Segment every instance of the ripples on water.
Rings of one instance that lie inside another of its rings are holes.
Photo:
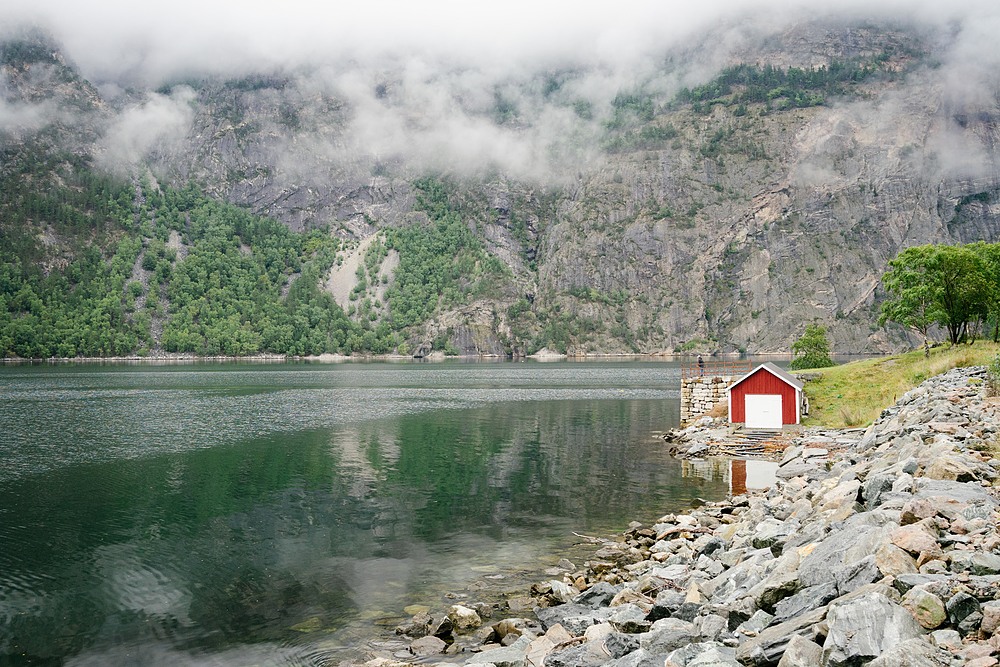
[[[649,434],[677,424],[680,375],[676,364],[507,364],[142,367],[15,367],[0,371],[0,663],[68,665],[315,665],[358,657],[371,640],[392,641],[391,631],[408,605],[428,605],[441,614],[451,602],[446,591],[494,602],[523,588],[562,555],[587,557],[572,545],[573,530],[608,534],[634,518],[651,518],[727,492],[725,472],[707,467],[685,474]],[[476,581],[489,583],[481,594],[465,590]]]
[[[76,368],[53,370],[11,368],[0,376],[0,402],[21,404],[17,413],[0,409],[0,432],[7,434],[0,449],[7,458],[0,474],[0,481],[74,462],[108,460],[206,447],[277,432],[290,432],[443,409],[462,410],[500,402],[625,399],[662,400],[679,399],[677,368],[585,367],[582,363],[566,369],[547,365],[479,365],[451,369],[408,366],[380,369],[368,365],[357,368],[341,366],[286,370],[270,367],[252,370],[187,370],[125,367],[119,371],[82,372]]]

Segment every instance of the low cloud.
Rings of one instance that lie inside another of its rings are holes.
[[[99,159],[106,167],[118,170],[125,169],[141,160],[154,148],[169,147],[182,141],[189,131],[194,114],[193,107],[189,104],[194,98],[193,90],[185,86],[177,86],[169,96],[151,92],[141,103],[133,105],[117,116],[104,135]]]

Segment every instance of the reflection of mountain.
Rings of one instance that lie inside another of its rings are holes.
[[[0,486],[0,507],[9,508],[0,527],[0,617],[0,647],[37,656],[115,656],[103,651],[126,637],[150,651],[169,651],[174,641],[206,652],[256,642],[343,641],[408,604],[437,601],[444,590],[461,591],[484,572],[534,569],[574,530],[588,528],[610,533],[634,518],[647,521],[688,504],[695,497],[718,497],[726,491],[725,480],[685,480],[679,465],[649,441],[649,432],[676,422],[677,401],[588,399],[482,402],[485,407],[396,413],[392,416],[317,429],[280,432],[264,437],[131,459],[67,465]],[[170,394],[178,405],[162,419],[184,420],[189,400],[199,405],[205,400],[181,390]],[[264,409],[265,394],[254,394],[254,405]],[[287,392],[277,392],[272,401],[287,401]],[[68,631],[62,619],[78,619]],[[90,426],[82,420],[83,439]]]

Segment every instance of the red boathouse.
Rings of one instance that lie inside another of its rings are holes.
[[[779,429],[785,424],[800,424],[803,383],[771,362],[762,364],[732,384],[727,391],[729,406],[730,423],[744,423],[747,428],[768,428]]]

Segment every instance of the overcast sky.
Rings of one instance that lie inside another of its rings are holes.
[[[623,65],[660,52],[695,32],[740,17],[735,25],[773,28],[802,15],[816,17],[823,13],[860,13],[930,21],[943,27],[970,16],[997,15],[996,2],[890,1],[837,0],[820,4],[810,0],[712,0],[697,2],[670,0],[628,0],[619,4],[600,1],[507,0],[499,4],[449,0],[383,0],[316,2],[307,0],[265,1],[176,0],[170,3],[138,3],[133,0],[0,0],[0,11],[7,27],[31,21],[52,31],[87,77],[96,82],[125,78],[151,85],[180,71],[219,72],[350,58],[365,62],[387,57],[423,57],[483,68],[522,65],[557,67],[568,62],[579,64],[598,62]]]

